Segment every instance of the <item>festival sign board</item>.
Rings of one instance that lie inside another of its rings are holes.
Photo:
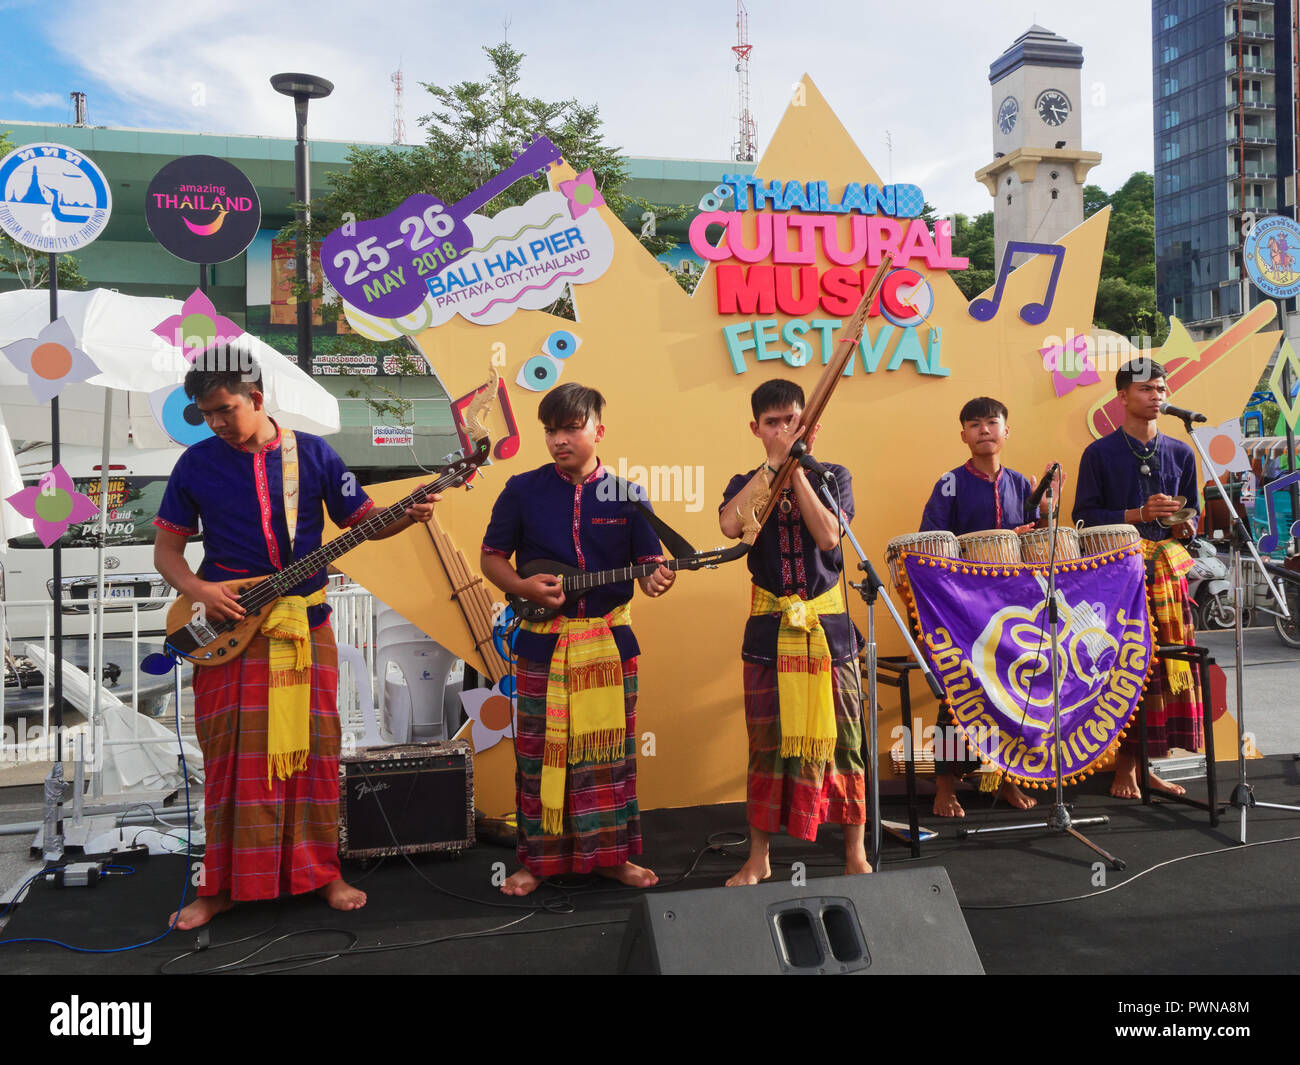
[[[153,178],[146,193],[145,213],[147,225],[157,242],[178,258],[193,263],[212,264],[225,262],[241,254],[256,236],[261,217],[259,196],[251,181],[235,166],[220,158],[202,155],[177,158],[162,167]]]
[[[719,544],[717,507],[732,476],[756,468],[764,455],[750,431],[750,394],[761,381],[784,376],[810,393],[823,371],[822,357],[853,310],[850,297],[890,251],[901,275],[889,282],[815,434],[816,456],[849,467],[856,508],[853,529],[867,554],[880,563],[891,538],[915,530],[936,479],[969,459],[957,413],[972,396],[992,395],[1008,405],[1015,433],[1003,459],[1014,469],[1037,473],[1055,459],[1068,471],[1062,515],[1070,513],[1078,460],[1114,394],[1114,356],[1076,339],[1091,331],[1109,214],[1100,210],[1052,245],[1042,245],[972,301],[949,275],[962,267],[943,221],[925,223],[916,187],[882,181],[812,82],[805,77],[755,170],[763,201],[746,178],[708,204],[696,244],[713,255],[693,295],[686,293],[610,209],[575,191],[565,228],[598,214],[609,230],[613,255],[601,276],[572,287],[573,318],[523,308],[483,330],[480,317],[457,312],[476,294],[439,308],[427,283],[422,303],[393,318],[344,297],[353,327],[380,340],[411,336],[452,396],[452,416],[481,389],[487,364],[500,372],[498,402],[487,422],[494,444],[508,438],[477,491],[450,493],[439,505],[439,526],[470,560],[476,558],[496,494],[511,475],[550,463],[533,392],[518,379],[560,330],[582,341],[575,355],[551,365],[552,376],[598,388],[607,401],[599,457],[606,468],[645,488],[657,514],[695,545]],[[743,800],[746,744],[740,651],[750,603],[750,574],[742,563],[681,575],[668,595],[631,604],[638,643],[638,796],[643,809]],[[414,537],[398,537],[339,560],[346,572],[459,657],[480,662],[480,639],[457,598],[470,584],[502,599],[470,562],[468,573],[448,574],[433,547]],[[1175,401],[1221,422],[1239,411],[1277,342],[1264,304],[1216,338],[1196,343],[1178,326],[1163,349],[1133,344],[1170,366]],[[476,802],[493,815],[513,810],[515,765],[509,743],[475,756]],[[882,707],[881,776],[889,776],[890,726],[898,721],[896,704]],[[366,486],[378,505],[395,502],[419,481]],[[876,625],[881,655],[903,654],[902,640],[888,623]],[[548,175],[554,191],[582,176],[562,164]],[[912,710],[933,722],[935,707],[914,690]],[[492,255],[532,238],[527,233],[479,252]],[[865,632],[865,606],[851,596],[852,619]]]
[[[1246,239],[1243,249],[1243,261],[1248,277],[1257,289],[1275,299],[1288,299],[1300,294],[1300,268],[1297,264],[1297,257],[1300,253],[1300,224],[1286,216],[1268,216],[1257,220]]]
[[[34,143],[17,148],[0,161],[0,228],[20,244],[41,252],[52,253],[75,252],[95,240],[107,225],[112,209],[111,193],[106,178],[93,161],[77,150],[55,143]]]

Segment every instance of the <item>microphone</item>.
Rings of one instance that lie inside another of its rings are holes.
[[[790,453],[791,457],[796,458],[800,465],[825,481],[831,480],[833,475],[807,451],[807,447],[803,440],[798,440],[792,445]]]
[[[1159,409],[1162,414],[1167,414],[1176,416],[1180,418],[1186,423],[1203,423],[1208,421],[1207,417],[1203,414],[1174,406],[1167,402],[1162,402]]]
[[[1038,507],[1060,469],[1059,463],[1053,462],[1042,480],[1035,489],[1026,504],[1026,509],[1031,515],[1037,513]]]

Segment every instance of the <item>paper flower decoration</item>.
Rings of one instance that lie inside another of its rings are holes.
[[[576,220],[588,210],[606,204],[597,187],[592,169],[588,168],[574,179],[559,182],[558,187],[568,200],[571,217]]]
[[[1089,336],[1081,333],[1062,345],[1051,346],[1040,349],[1045,369],[1051,370],[1055,389],[1058,399],[1076,388],[1101,382],[1088,350]]]
[[[45,327],[35,339],[28,338],[16,341],[4,347],[3,351],[16,368],[28,375],[28,384],[37,400],[43,404],[59,394],[67,383],[84,381],[100,372],[99,367],[82,351],[78,348],[71,328],[65,319],[59,318]]]
[[[1221,476],[1225,473],[1249,472],[1251,468],[1249,458],[1243,446],[1243,436],[1238,418],[1231,418],[1218,426],[1197,428],[1194,432],[1214,468],[1215,473]]]
[[[85,521],[99,513],[98,507],[86,496],[75,491],[73,481],[60,463],[41,477],[38,485],[26,488],[6,498],[19,514],[33,521],[34,530],[44,546],[49,547],[64,534],[71,525]]]
[[[481,753],[491,748],[503,739],[513,735],[514,703],[502,690],[502,683],[492,688],[476,688],[461,693],[462,705],[472,724],[470,737],[476,753]]]
[[[244,330],[232,321],[219,314],[211,301],[201,290],[195,289],[184,302],[179,314],[170,316],[153,329],[154,333],[175,347],[181,348],[186,359],[193,363],[197,356],[217,342],[228,344],[243,334]]]

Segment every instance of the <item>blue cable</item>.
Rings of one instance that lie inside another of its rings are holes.
[[[119,948],[84,948],[51,939],[31,937],[18,939],[0,939],[0,946],[23,943],[45,943],[78,953],[95,954],[109,954],[129,951],[153,944],[169,936],[175,927],[175,919],[164,932],[146,941]],[[191,804],[187,765],[185,760],[180,719],[181,701],[178,691],[175,703],[176,733],[185,787],[187,819],[191,808]],[[186,860],[179,905],[176,912],[177,918],[184,905],[191,865],[192,835],[192,821],[186,836],[187,845]],[[49,870],[41,870],[28,879],[24,886],[43,875]],[[133,874],[134,870],[129,867],[105,866],[102,868],[125,870]],[[0,916],[4,916],[20,896],[16,895]]]

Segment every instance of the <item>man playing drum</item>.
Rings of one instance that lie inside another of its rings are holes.
[[[1000,454],[1010,434],[1007,407],[996,399],[981,396],[968,401],[960,411],[961,440],[969,448],[971,457],[965,464],[944,474],[936,484],[923,513],[920,528],[922,532],[944,530],[958,536],[985,530],[1009,529],[1019,533],[1033,529],[1035,522],[1026,505],[1036,486],[1037,480],[1001,465]],[[954,762],[943,757],[944,751],[952,748],[957,729],[947,701],[941,702],[936,723],[935,754],[936,794],[932,813],[940,817],[965,817],[965,812],[955,794],[957,780],[978,768],[979,761],[962,736],[957,746],[965,748],[965,755]],[[1028,809],[1037,803],[1009,779],[1002,780],[997,796],[1017,809]]]
[[[1193,562],[1177,540],[1190,537],[1195,531],[1198,507],[1197,463],[1190,447],[1157,431],[1161,403],[1167,399],[1166,370],[1161,364],[1146,357],[1126,364],[1116,373],[1116,389],[1125,406],[1123,426],[1088,446],[1082,454],[1073,518],[1087,526],[1126,524],[1135,526],[1142,538],[1145,556],[1155,569],[1149,572],[1148,594],[1160,644],[1194,644],[1194,624],[1185,575]],[[1149,684],[1142,704],[1150,754],[1161,758],[1174,746],[1195,752],[1203,744],[1202,716],[1191,669],[1185,661],[1165,660]],[[1140,798],[1137,774],[1139,743],[1136,721],[1117,752],[1111,795],[1122,798]],[[1185,790],[1149,772],[1150,788],[1177,796]],[[1171,528],[1165,523],[1184,506],[1184,500],[1192,516]]]

